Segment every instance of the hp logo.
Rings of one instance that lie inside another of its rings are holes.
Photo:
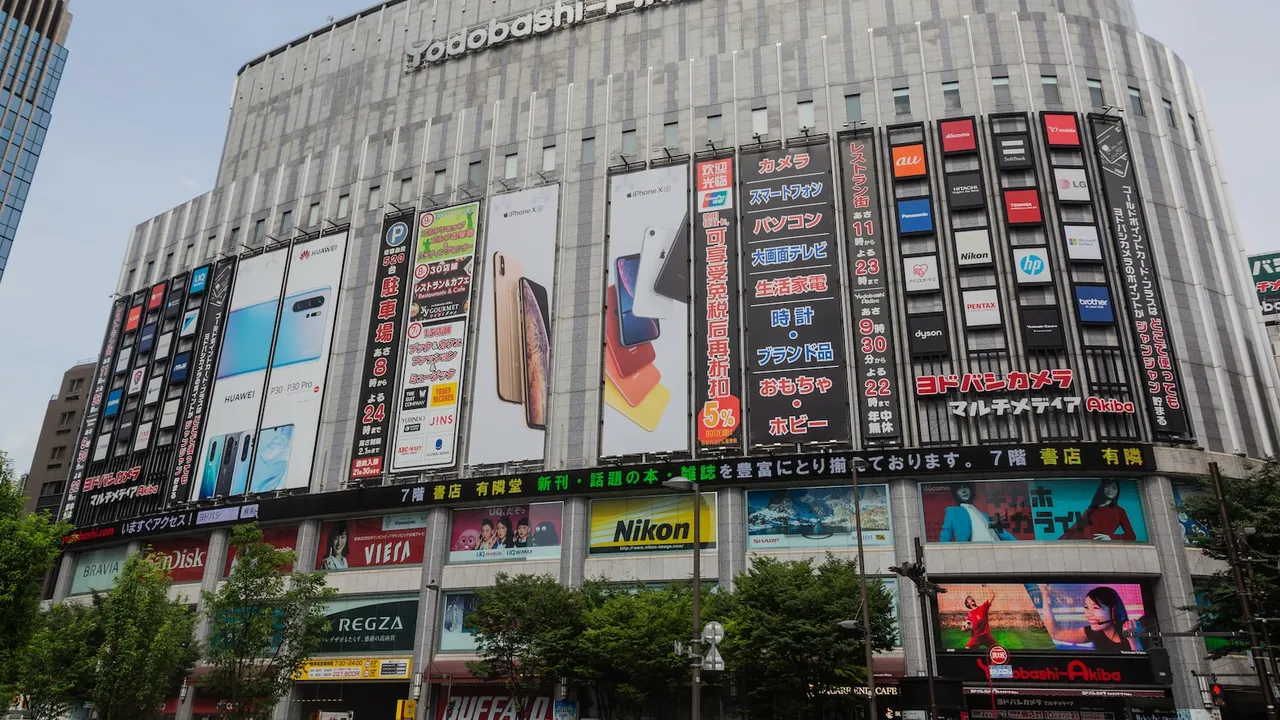
[[[1031,254],[1022,258],[1019,265],[1021,271],[1026,275],[1034,277],[1044,272],[1046,268],[1046,263],[1044,259],[1037,255]]]
[[[397,247],[405,242],[409,234],[409,229],[406,223],[402,222],[397,222],[388,228],[386,236],[386,242],[391,247]]]

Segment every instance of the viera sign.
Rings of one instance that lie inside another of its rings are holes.
[[[447,37],[410,44],[405,54],[405,72],[412,72],[426,66],[511,42],[551,32],[555,30],[609,17],[624,12],[673,3],[679,0],[611,0],[564,2],[557,0],[554,4],[514,17],[501,20],[492,18],[487,25],[464,29]]]

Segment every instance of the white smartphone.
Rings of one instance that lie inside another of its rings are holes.
[[[660,319],[672,317],[682,314],[686,310],[678,302],[657,292],[655,287],[677,234],[676,228],[647,227],[644,233],[642,248],[632,309],[632,314],[638,317]]]

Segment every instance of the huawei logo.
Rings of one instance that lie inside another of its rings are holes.
[[[311,253],[309,249],[305,249],[299,254],[298,259],[301,260],[305,260],[311,257]]]

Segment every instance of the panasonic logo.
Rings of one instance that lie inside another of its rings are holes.
[[[905,213],[901,214],[901,219],[910,219],[925,218],[929,217],[929,212],[919,212],[917,213]]]
[[[647,189],[635,190],[626,195],[627,198],[636,198],[670,192],[673,188],[669,185]]]

